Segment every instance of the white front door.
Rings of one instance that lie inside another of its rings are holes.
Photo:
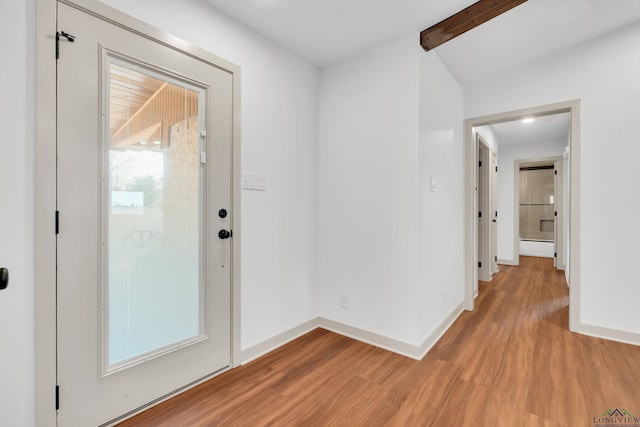
[[[57,71],[57,156],[57,208],[59,212],[59,232],[57,236],[57,371],[59,390],[58,424],[65,427],[102,425],[213,374],[231,367],[231,214],[224,214],[231,209],[232,73],[64,4],[58,3],[58,29],[61,40]]]

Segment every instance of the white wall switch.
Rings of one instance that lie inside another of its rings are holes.
[[[264,174],[246,173],[246,172],[242,174],[242,183],[243,189],[258,191],[266,191],[266,178]]]
[[[349,296],[346,294],[340,294],[340,307],[344,309],[348,309],[349,303]]]

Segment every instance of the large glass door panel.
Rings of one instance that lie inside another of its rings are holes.
[[[106,303],[105,347],[108,351],[105,373],[167,352],[198,339],[203,333],[202,274],[202,209],[203,177],[200,160],[199,111],[204,110],[199,89],[141,65],[109,56],[108,111],[108,150],[104,167],[107,198],[103,211],[107,218],[103,246],[108,249],[103,255]]]

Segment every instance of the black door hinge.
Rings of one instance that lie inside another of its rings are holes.
[[[481,218],[482,217],[482,213],[480,210],[478,213],[478,217]]]
[[[60,408],[60,398],[59,394],[60,390],[60,386],[58,385],[56,385],[55,394],[55,404],[56,410],[59,410]]]
[[[555,217],[557,217],[557,211],[555,211],[554,214]]]
[[[498,168],[497,165],[495,168],[495,172],[498,172]]]
[[[56,235],[59,234],[59,211],[56,211],[55,214],[55,233]]]
[[[497,256],[495,256],[494,259],[495,262],[497,262]]]
[[[59,59],[60,55],[60,37],[64,37],[68,42],[73,43],[76,37],[63,31],[59,31],[61,32],[56,32],[56,59]]]
[[[554,252],[554,258],[557,258],[557,252]]]
[[[482,161],[479,161],[479,167],[482,167]]]
[[[495,217],[499,216],[498,215],[498,211],[495,211]]]
[[[557,175],[557,170],[554,170],[554,175]]]
[[[478,268],[481,268],[482,267],[482,263],[480,262],[478,262]]]

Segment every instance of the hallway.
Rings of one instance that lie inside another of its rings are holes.
[[[521,257],[521,266],[502,266],[492,282],[481,282],[475,312],[464,312],[422,361],[417,361],[320,329],[315,330],[253,362],[224,374],[124,422],[119,426],[311,426],[593,426],[593,418],[615,408],[640,416],[638,389],[640,382],[640,348],[575,334],[568,331],[568,289],[562,272],[554,269],[552,259]]]

